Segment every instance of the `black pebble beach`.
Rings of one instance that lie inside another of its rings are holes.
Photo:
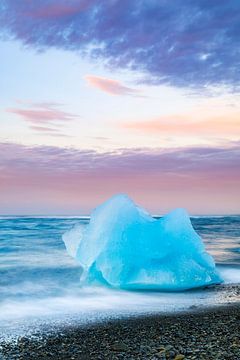
[[[10,343],[2,342],[0,349],[0,360],[7,360],[22,359],[26,360],[37,359],[71,360],[78,359],[86,360],[91,359],[103,360],[108,359],[153,359],[169,359],[180,360],[184,359],[207,360],[215,359],[222,360],[240,360],[240,303],[207,310],[192,309],[189,313],[175,315],[158,315],[132,318],[110,321],[85,327],[71,327],[51,335],[43,334],[37,339],[21,337],[15,342]]]

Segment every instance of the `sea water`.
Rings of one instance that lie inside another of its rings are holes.
[[[228,289],[223,287],[221,291],[213,289],[202,289],[177,293],[155,292],[131,292],[112,290],[102,287],[81,287],[79,281],[81,274],[81,268],[67,253],[62,238],[63,233],[77,224],[87,225],[89,218],[85,217],[26,217],[2,216],[0,222],[0,336],[8,335],[13,333],[18,335],[34,329],[51,327],[77,323],[83,324],[102,320],[108,318],[159,312],[169,312],[186,310],[190,308],[212,306],[237,301],[237,296],[227,296]],[[213,256],[222,277],[227,284],[240,283],[240,216],[205,216],[191,218],[192,224],[205,243],[207,251]]]

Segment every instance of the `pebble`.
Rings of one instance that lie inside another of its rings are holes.
[[[111,321],[96,325],[62,330],[51,335],[41,334],[32,338],[20,337],[17,342],[0,342],[0,360],[70,360],[171,360],[240,360],[239,320],[240,316],[240,302],[234,306],[205,311],[201,311],[176,315],[159,315],[142,317],[124,320]]]
[[[124,351],[124,352],[128,350],[128,347],[123,342],[119,342],[112,345],[112,350],[115,351]]]

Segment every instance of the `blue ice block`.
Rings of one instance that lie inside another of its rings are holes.
[[[83,269],[81,280],[82,284],[102,284],[113,288],[175,291],[189,289],[222,282],[222,280],[217,272],[213,258],[207,253],[200,237],[194,230],[187,212],[183,209],[176,209],[160,219],[155,219],[143,209],[138,206],[125,194],[120,194],[114,196],[94,210],[88,225],[76,227],[63,235],[63,239],[68,251],[79,263]]]

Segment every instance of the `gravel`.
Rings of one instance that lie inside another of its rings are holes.
[[[240,360],[240,302],[236,304],[202,311],[193,308],[191,312],[175,315],[156,315],[111,321],[86,327],[77,327],[67,328],[53,334],[42,334],[37,338],[20,337],[16,342],[0,342],[0,360],[9,360],[20,359],[24,360],[39,359],[70,360],[79,359],[87,360],[91,359],[102,360],[109,359],[113,360],[122,359],[148,359],[157,360],[161,359],[186,360],[190,359],[201,360],[228,360]]]

